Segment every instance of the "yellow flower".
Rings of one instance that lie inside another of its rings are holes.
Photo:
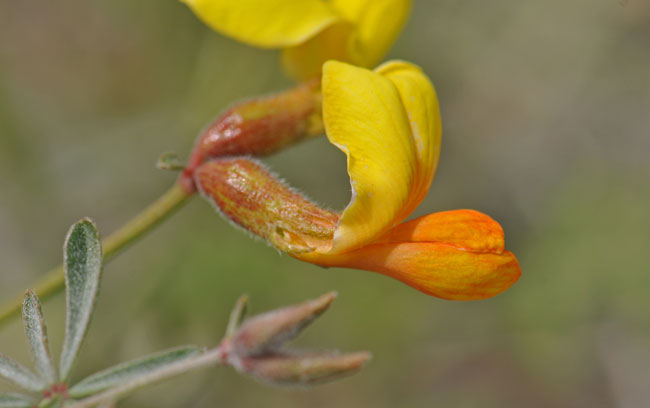
[[[323,63],[331,58],[370,68],[378,63],[395,41],[405,22],[410,10],[411,0],[201,0],[180,0],[187,4],[201,20],[215,30],[249,45],[265,48],[281,49],[283,62],[288,72],[295,78],[306,79],[318,77]]]
[[[322,88],[323,120],[328,139],[346,154],[352,190],[352,200],[340,215],[321,209],[276,179],[258,163],[246,158],[219,158],[201,165],[194,174],[197,187],[229,218],[250,231],[269,240],[273,245],[298,259],[323,266],[348,267],[373,271],[388,275],[431,295],[449,299],[464,300],[487,298],[502,292],[518,280],[521,273],[516,257],[504,248],[503,230],[498,223],[486,215],[472,210],[457,210],[430,214],[404,223],[426,195],[438,164],[441,138],[441,125],[437,98],[433,87],[424,73],[414,65],[399,61],[389,62],[372,71],[336,61],[328,61],[323,68]]]

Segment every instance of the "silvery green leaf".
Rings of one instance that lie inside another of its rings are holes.
[[[40,303],[34,292],[28,291],[24,297],[23,306],[23,318],[25,331],[37,372],[47,383],[52,384],[57,381],[57,375],[54,364],[49,352],[47,336],[47,331],[43,317]]]
[[[30,391],[42,391],[47,385],[44,381],[25,367],[8,357],[0,353],[0,376],[10,381],[23,389]]]
[[[86,334],[94,309],[100,283],[102,264],[102,250],[98,230],[90,219],[84,218],[72,226],[69,231],[64,246],[64,262],[66,286],[66,322],[64,340],[60,361],[60,376],[62,380],[66,380]]]
[[[137,381],[141,377],[146,376],[158,371],[161,371],[171,365],[193,357],[201,353],[201,349],[193,346],[185,346],[157,353],[138,359],[120,364],[92,375],[76,384],[69,389],[68,393],[71,397],[76,398],[94,394],[110,388]]]
[[[34,406],[34,401],[30,397],[19,394],[13,393],[0,393],[0,408],[30,408]]]

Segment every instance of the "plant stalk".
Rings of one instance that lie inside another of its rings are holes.
[[[104,262],[111,260],[115,255],[158,225],[183,204],[194,193],[186,191],[178,181],[173,186],[154,202],[105,239],[102,242]],[[59,265],[46,273],[40,281],[36,283],[33,290],[42,301],[63,290],[65,282],[63,265]],[[19,315],[22,307],[22,294],[0,308],[0,328],[13,317]]]

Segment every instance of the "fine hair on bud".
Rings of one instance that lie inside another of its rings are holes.
[[[291,254],[310,252],[319,249],[328,249],[331,245],[333,235],[339,220],[338,214],[322,208],[289,186],[257,161],[247,157],[235,157],[212,160],[200,166],[195,173],[195,181],[201,194],[209,200],[218,210],[223,215],[232,222],[266,241],[278,249]]]

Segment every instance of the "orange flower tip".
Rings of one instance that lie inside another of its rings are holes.
[[[416,274],[406,266],[403,270],[393,270],[393,277],[427,294],[449,300],[479,300],[491,298],[504,292],[520,279],[521,269],[517,260],[511,252],[505,251],[501,254],[480,254],[468,252],[467,260],[464,255],[459,255],[457,262],[451,259],[446,262],[450,263],[443,277],[433,269],[419,271],[421,275]]]
[[[372,244],[346,253],[323,255],[316,254],[296,255],[300,259],[326,266],[344,267],[372,271],[392,277],[428,295],[450,300],[476,300],[490,298],[506,290],[516,282],[521,275],[521,269],[515,255],[508,251],[498,254],[487,252],[472,252],[441,243],[425,242],[403,242],[401,243],[384,243]]]
[[[429,214],[401,224],[389,231],[377,241],[381,243],[418,242],[432,242],[443,243],[457,248],[475,252],[482,252],[500,254],[505,250],[503,229],[497,222],[490,217],[476,210],[458,210],[446,211]]]

